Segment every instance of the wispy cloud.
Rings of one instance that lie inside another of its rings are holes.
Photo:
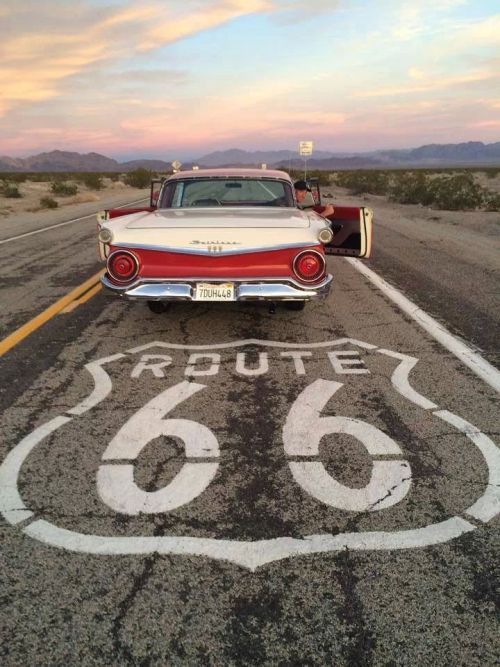
[[[198,33],[218,26],[235,19],[250,14],[269,11],[274,7],[269,0],[220,0],[222,1],[205,3],[202,10],[184,12],[176,16],[174,12],[163,11],[161,18],[157,17],[157,22],[146,30],[138,45],[139,49],[146,50],[182,39]]]
[[[299,136],[324,140],[323,146],[365,147],[374,144],[398,145],[449,137],[489,138],[498,136],[498,93],[500,17],[492,0],[483,0],[481,11],[473,0],[385,0],[376,3],[363,0],[153,0],[1,0],[0,9],[3,38],[0,42],[0,139],[3,152],[51,148],[55,145],[106,152],[130,150],[160,152],[162,147],[191,147],[194,155],[204,145],[293,145]]]
[[[481,71],[476,71],[460,75],[450,76],[434,76],[426,74],[418,70],[418,76],[414,69],[409,76],[410,80],[407,84],[383,87],[379,87],[371,90],[364,90],[354,94],[357,97],[363,98],[386,97],[391,97],[435,91],[443,91],[450,88],[467,88],[472,84],[490,81],[500,81],[500,72],[495,72],[487,70]]]
[[[308,3],[301,0],[274,0],[273,3],[275,12],[281,23],[296,23],[310,20],[320,15],[329,14],[338,10],[341,4],[340,0],[308,0]]]
[[[68,7],[61,9],[60,4],[52,0],[32,7],[35,17],[38,13],[40,21],[46,23],[47,14],[51,16],[52,28],[43,34],[37,30],[37,23],[33,19],[14,35],[3,40],[0,45],[0,89],[2,93],[1,110],[5,111],[22,103],[44,100],[57,94],[64,80],[93,66],[122,58],[129,58],[135,53],[157,49],[167,44],[249,14],[271,10],[274,6],[267,0],[214,0],[202,3],[190,1],[167,5],[157,0],[139,5],[131,3],[101,12],[96,16],[91,7],[78,2],[72,13],[73,22],[68,23]],[[18,24],[19,15],[14,2],[10,2],[6,19]]]

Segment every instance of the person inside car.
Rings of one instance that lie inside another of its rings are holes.
[[[330,203],[325,206],[316,206],[311,196],[309,199],[311,201],[307,201],[310,190],[305,180],[299,180],[294,183],[295,195],[299,209],[305,210],[314,208],[314,210],[322,216],[328,218],[334,214],[334,208]]]

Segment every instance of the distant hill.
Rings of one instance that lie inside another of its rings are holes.
[[[457,144],[431,144],[412,149],[394,150],[383,150],[364,153],[334,153],[326,151],[315,151],[312,157],[308,159],[308,168],[332,170],[391,167],[431,167],[489,165],[500,165],[500,142],[485,144],[481,142],[466,142]],[[116,160],[94,152],[83,154],[72,152],[56,150],[24,158],[13,158],[6,156],[0,156],[0,172],[53,171],[80,172],[125,172],[142,167],[154,171],[163,172],[172,170],[170,162],[156,159],[139,159],[121,163]],[[296,151],[285,150],[265,151],[247,151],[239,149],[229,149],[208,154],[192,161],[186,161],[182,167],[190,169],[193,163],[203,167],[249,166],[260,167],[263,162],[269,167],[288,168],[302,168],[305,162]]]
[[[359,169],[383,167],[382,161],[369,157],[365,157],[361,156],[357,157],[335,157],[323,159],[318,159],[314,157],[308,159],[307,166],[309,170],[352,170]],[[304,158],[296,158],[290,161],[284,161],[272,166],[279,169],[285,169],[290,168],[300,170],[304,168]]]
[[[152,171],[156,171],[160,172],[165,171],[172,171],[171,163],[160,160],[154,159],[139,159],[120,163],[118,166],[118,170],[127,171],[133,170],[139,168],[144,168]]]
[[[308,159],[308,167],[312,169],[349,169],[408,166],[444,166],[500,163],[500,142],[487,144],[477,141],[457,144],[431,144],[412,149],[386,150],[354,154],[338,154],[322,151],[314,151],[313,156]],[[302,168],[305,160],[299,156],[297,152],[289,151],[262,151],[250,152],[238,149],[231,149],[226,151],[218,151],[199,158],[200,166],[212,167],[225,166],[259,166],[264,162],[270,167],[282,167]]]
[[[437,165],[484,164],[500,162],[500,142],[485,144],[481,142],[466,142],[457,144],[431,144],[412,149],[378,151],[367,154],[385,163],[393,163],[421,165]]]
[[[297,159],[300,157],[297,151],[284,150],[266,151],[255,151],[251,152],[239,149],[230,149],[223,151],[218,151],[199,157],[197,163],[201,167],[242,166],[255,166],[259,167],[264,163],[273,166],[279,163],[287,164],[291,160]],[[333,157],[335,153],[323,151],[315,151],[314,154],[316,158],[326,158]]]
[[[74,172],[112,172],[129,171],[140,167],[156,171],[172,170],[170,163],[158,160],[141,159],[120,163],[116,160],[94,152],[83,154],[72,152],[56,150],[24,158],[12,158],[5,156],[0,156],[0,171],[30,171],[35,172],[46,171],[55,172],[59,171]]]

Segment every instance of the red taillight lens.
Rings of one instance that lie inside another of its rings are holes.
[[[126,251],[116,251],[109,256],[107,265],[108,267],[108,272],[113,279],[119,282],[127,282],[133,279],[138,274],[139,265],[135,255]]]
[[[323,255],[314,251],[305,251],[296,256],[294,263],[294,271],[299,279],[305,282],[313,282],[322,277],[325,272],[325,260]]]

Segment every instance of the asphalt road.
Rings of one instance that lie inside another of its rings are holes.
[[[429,336],[343,259],[330,259],[336,287],[327,302],[309,304],[302,313],[278,308],[274,315],[260,305],[176,305],[163,315],[152,315],[145,306],[98,295],[71,312],[57,316],[0,359],[2,427],[2,585],[3,665],[325,664],[344,665],[494,665],[498,659],[499,479],[498,442],[500,434],[497,394]],[[95,222],[88,220],[0,246],[2,322],[4,336],[97,270],[94,246]],[[399,280],[411,270],[409,249],[399,252],[390,277]],[[386,252],[402,239],[387,232]]]
[[[499,213],[438,211],[418,206],[399,206],[388,202],[382,197],[365,195],[366,204],[375,209],[376,217],[374,252],[367,264],[402,291],[460,338],[479,350],[486,359],[500,368],[500,348],[497,334],[500,330],[500,217]],[[359,199],[342,194],[341,199],[359,203]]]

